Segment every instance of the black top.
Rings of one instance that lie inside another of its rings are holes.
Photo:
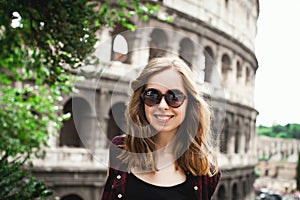
[[[157,186],[146,182],[140,179],[133,174],[129,173],[127,178],[126,191],[126,197],[124,197],[128,200],[195,200],[195,194],[193,190],[192,184],[190,175],[187,175],[185,182],[172,186]]]

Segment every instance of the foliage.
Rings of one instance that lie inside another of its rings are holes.
[[[39,197],[41,199],[43,199],[51,195],[52,195],[52,191],[48,190],[44,184],[40,181],[36,181],[29,172],[21,169],[23,163],[17,161],[13,162],[6,159],[2,158],[0,162],[0,175],[1,179],[0,184],[0,199],[10,200],[23,199],[31,199]]]
[[[0,0],[0,86],[0,131],[0,199],[29,199],[46,197],[51,194],[41,182],[34,179],[28,170],[24,170],[24,166],[29,167],[29,165],[25,165],[32,156],[38,153],[42,146],[46,146],[49,134],[47,127],[51,125],[58,130],[64,117],[59,106],[59,102],[62,98],[62,93],[72,92],[72,76],[70,70],[88,64],[96,64],[97,60],[93,55],[95,44],[97,40],[96,33],[102,27],[113,26],[117,23],[131,30],[135,29],[134,25],[130,22],[133,16],[137,16],[146,21],[149,15],[154,14],[160,7],[147,3],[143,4],[136,0],[119,0],[113,5],[109,1],[65,0],[37,1],[30,0]]]
[[[261,135],[277,138],[293,139],[292,138],[296,139],[300,139],[300,124],[288,124],[284,126],[282,125],[273,125],[272,127],[262,126],[263,125],[258,126],[257,131],[258,135],[261,136],[263,136]]]

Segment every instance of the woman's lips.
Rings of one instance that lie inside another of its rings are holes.
[[[156,114],[154,115],[157,120],[162,122],[166,122],[170,120],[173,116],[174,115],[160,115]]]

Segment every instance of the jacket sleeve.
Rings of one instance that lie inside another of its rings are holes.
[[[122,150],[120,147],[124,142],[124,136],[116,136],[111,142],[110,146],[109,147],[109,170],[107,179],[105,183],[104,188],[102,195],[102,200],[110,200],[114,199],[115,193],[116,192],[115,189],[116,181],[115,177],[117,176],[118,171],[121,167],[122,165],[120,159],[118,159],[118,155],[120,154]]]
[[[119,155],[123,154],[122,153],[123,150],[124,152],[122,145],[124,144],[125,136],[121,135],[122,136],[117,136],[112,139],[109,149],[109,164],[110,168],[113,168],[122,171],[126,171],[127,169],[122,161],[120,160]]]
[[[221,176],[221,171],[216,172],[213,176],[205,175],[195,177],[195,178],[193,182],[193,186],[198,200],[210,200],[212,197],[215,191],[218,184],[219,180]]]
[[[214,176],[210,177],[208,185],[208,192],[210,197],[212,197],[216,189],[218,184],[221,177],[221,171],[219,170]]]

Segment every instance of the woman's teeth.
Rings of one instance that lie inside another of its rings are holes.
[[[173,116],[166,116],[156,115],[156,118],[160,120],[168,120]]]

